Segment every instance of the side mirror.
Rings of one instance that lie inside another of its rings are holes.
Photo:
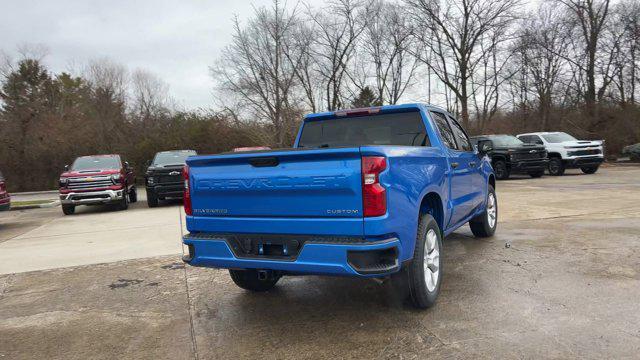
[[[124,163],[124,167],[127,169],[131,168],[130,167],[130,165],[128,161],[125,161]]]
[[[487,154],[489,152],[493,150],[493,146],[491,141],[489,140],[480,140],[477,145],[478,149],[478,153],[483,156]]]
[[[67,164],[65,165],[64,166],[64,170],[67,171],[69,170],[69,165]]]

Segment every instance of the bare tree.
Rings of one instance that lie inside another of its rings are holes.
[[[411,14],[417,30],[416,34],[418,41],[422,44],[425,51],[416,54],[450,90],[455,96],[460,105],[462,121],[465,127],[469,127],[469,102],[472,92],[470,88],[470,81],[476,67],[481,59],[480,43],[486,40],[487,35],[494,29],[506,27],[513,22],[515,18],[514,14],[519,4],[519,0],[453,0],[449,1],[431,0],[405,0],[406,4],[412,9]],[[427,59],[425,52],[433,54],[433,58]]]
[[[168,94],[168,84],[153,74],[145,70],[137,69],[131,74],[131,80],[133,100],[132,104],[134,113],[143,123],[148,124],[157,118],[168,113],[170,105],[170,98]]]
[[[563,74],[566,69],[566,63],[565,59],[568,53],[569,38],[570,34],[561,13],[548,6],[542,5],[536,13],[530,14],[522,24],[520,38],[517,46],[524,56],[524,62],[520,65],[525,67],[527,74],[531,76],[531,88],[538,101],[539,129],[545,131],[550,130],[550,118],[554,100],[560,87]]]
[[[372,60],[374,69],[376,94],[378,103],[391,104],[396,104],[408,88],[413,85],[419,62],[410,52],[414,42],[412,24],[405,16],[405,12],[398,4],[382,0],[378,0],[372,3],[362,43],[363,48],[368,52],[368,59]]]
[[[502,45],[507,41],[503,40],[511,35],[507,33],[507,29],[498,27],[492,30],[487,36],[485,41],[480,42],[480,50],[481,56],[479,61],[471,78],[472,97],[478,129],[483,132],[501,107],[500,101],[501,97],[503,84],[513,77],[518,71],[514,69],[510,69],[509,65],[514,54],[507,47]]]
[[[221,81],[221,90],[230,92],[253,114],[270,122],[274,129],[275,136],[274,143],[279,146],[288,145],[292,125],[295,121],[293,114],[296,108],[294,97],[297,76],[295,65],[287,55],[287,50],[294,46],[294,31],[296,27],[297,15],[295,11],[288,11],[280,1],[275,0],[271,8],[259,8],[255,10],[255,16],[243,27],[238,18],[234,19],[234,31],[232,43],[224,49],[217,65],[211,69],[214,76]]]
[[[117,147],[117,143],[122,142],[126,136],[125,132],[126,114],[126,97],[128,77],[127,69],[122,65],[106,58],[91,60],[86,69],[86,77],[92,89],[91,102],[89,108],[90,117],[94,123],[96,137],[101,145],[100,151],[112,151]]]
[[[637,87],[640,45],[640,4],[636,1],[624,1],[619,3],[614,7],[612,15],[612,25],[608,28],[610,29],[608,39],[612,40],[610,46],[615,47],[615,52],[617,56],[613,59],[614,73],[614,78],[613,82],[618,90],[618,98],[620,105],[624,108],[629,104],[633,105],[636,101],[636,94]]]
[[[587,113],[591,120],[591,125],[589,130],[592,132],[599,123],[596,111],[596,104],[598,93],[604,93],[611,80],[608,74],[603,74],[601,78],[601,86],[597,89],[596,71],[598,67],[598,54],[602,49],[601,38],[609,17],[609,10],[610,0],[555,0],[567,9],[572,23],[576,31],[576,38],[581,39],[574,45],[578,53],[573,59],[572,63],[577,69],[583,73],[585,86],[584,97]],[[608,68],[608,64],[603,67]],[[604,59],[607,61],[612,59]]]
[[[327,7],[318,12],[310,8],[308,14],[314,26],[315,39],[313,55],[318,65],[318,69],[324,90],[324,99],[326,103],[326,110],[335,110],[345,105],[345,89],[349,75],[349,64],[356,49],[357,41],[366,28],[367,10],[363,2],[356,0],[332,0],[327,3]]]

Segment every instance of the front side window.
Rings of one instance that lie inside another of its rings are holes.
[[[340,118],[334,118],[322,120],[310,120],[305,122],[302,131],[298,144],[298,148],[323,148],[353,146],[378,145],[421,146],[430,146],[426,131],[420,112],[405,112],[403,113],[392,113]]]
[[[74,171],[104,170],[119,169],[121,167],[119,158],[115,156],[84,156],[76,159],[73,164],[71,168]]]
[[[469,139],[459,123],[454,119],[452,117],[448,117],[450,121],[452,130],[458,145],[458,150],[467,151],[472,151],[472,147]]]
[[[431,114],[436,126],[438,129],[442,140],[448,148],[453,149],[457,149],[456,143],[455,141],[455,137],[447,121],[444,114],[437,112],[431,111]]]

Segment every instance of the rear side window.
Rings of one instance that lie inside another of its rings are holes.
[[[431,113],[433,120],[434,120],[439,131],[442,139],[446,146],[451,149],[455,149],[457,148],[454,135],[445,117],[442,113],[432,111]]]
[[[449,117],[450,122],[452,130],[457,142],[458,146],[458,150],[467,151],[472,151],[472,147],[466,134],[459,123],[453,118]]]
[[[313,120],[305,122],[299,142],[297,147],[312,148],[375,145],[424,146],[430,146],[422,118],[419,112],[408,112],[404,113],[395,113],[330,119],[324,120]]]

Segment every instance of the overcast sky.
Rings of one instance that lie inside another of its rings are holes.
[[[23,1],[12,1],[11,6],[2,6],[0,13],[0,50],[16,57],[17,46],[40,44],[45,46],[48,53],[43,62],[54,72],[77,70],[90,59],[106,57],[123,64],[130,70],[143,68],[157,75],[169,84],[171,94],[179,104],[187,108],[215,106],[212,92],[214,84],[208,71],[220,50],[230,41],[232,17],[237,14],[244,20],[252,14],[253,6],[269,5],[272,0],[159,1],[155,0],[133,1],[114,0],[108,1]],[[320,4],[320,0],[310,1]]]

